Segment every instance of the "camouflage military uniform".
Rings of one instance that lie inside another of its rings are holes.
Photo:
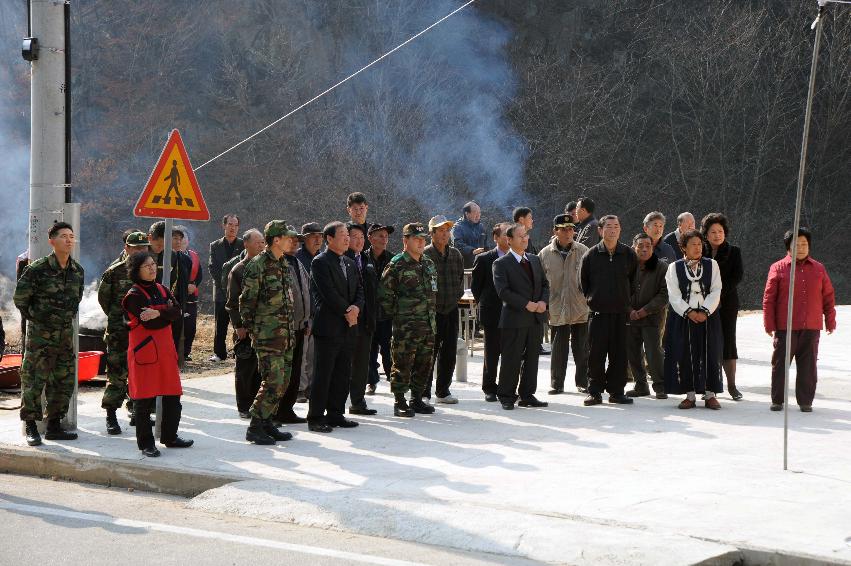
[[[75,355],[73,349],[73,330],[72,323],[83,295],[84,273],[82,266],[70,257],[65,269],[61,269],[55,254],[51,254],[35,261],[26,268],[18,282],[14,295],[14,303],[28,323],[28,328],[21,372],[21,420],[42,420],[41,394],[44,389],[47,403],[44,412],[48,419],[65,417],[74,388],[75,368]]]
[[[294,340],[292,327],[293,313],[292,281],[286,258],[277,259],[267,250],[248,261],[245,267],[242,292],[239,298],[239,313],[245,328],[250,332],[258,359],[258,366],[263,381],[250,410],[251,416],[265,420],[273,417],[289,383],[292,366]]]
[[[129,277],[126,261],[119,258],[109,266],[102,276],[98,288],[98,302],[107,316],[107,326],[104,338],[107,346],[106,366],[107,370],[107,382],[102,401],[102,409],[119,409],[127,396],[127,355],[129,330],[122,305],[122,300],[133,285]],[[128,399],[128,409],[132,406]]]
[[[393,333],[391,345],[392,366],[391,375],[391,389],[395,395],[404,395],[410,388],[413,398],[419,398],[428,382],[434,346],[436,326],[436,307],[437,273],[434,263],[425,254],[416,262],[406,251],[393,257],[383,272],[379,293],[380,304],[386,314],[393,317]]]

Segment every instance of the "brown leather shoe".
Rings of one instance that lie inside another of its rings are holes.
[[[691,409],[696,407],[696,401],[687,398],[685,399],[679,403],[678,408],[681,409]]]
[[[720,410],[721,408],[720,403],[716,397],[710,397],[705,400],[705,407],[714,410]]]

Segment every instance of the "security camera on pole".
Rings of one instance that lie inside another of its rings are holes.
[[[171,284],[171,267],[173,219],[207,221],[211,218],[179,132],[175,128],[170,134],[162,152],[142,193],[133,211],[136,217],[164,218],[165,222],[162,285],[168,289]],[[161,401],[158,397],[156,415],[156,433],[159,437],[161,421]],[[181,368],[183,363],[182,352],[178,352]],[[179,324],[183,324],[182,317]]]

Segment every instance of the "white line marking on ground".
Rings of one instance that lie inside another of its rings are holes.
[[[428,566],[422,563],[406,561],[306,545],[296,544],[213,531],[209,531],[158,523],[119,518],[103,515],[0,501],[0,509],[19,512],[31,515],[54,516],[92,522],[144,529],[166,533],[187,535],[200,538],[224,541],[253,546],[284,550],[318,556],[343,559],[362,563],[392,566]]]

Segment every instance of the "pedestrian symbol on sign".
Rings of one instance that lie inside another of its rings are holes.
[[[169,185],[165,196],[161,198],[159,195],[154,196],[152,203],[159,203],[161,199],[164,204],[170,204],[171,200],[170,195],[173,189],[175,196],[175,204],[179,206],[182,204],[184,199],[181,195],[179,189],[180,179],[180,175],[177,164],[177,160],[172,160],[172,166],[169,175],[164,178],[163,181],[169,181]],[[193,208],[194,204],[191,198],[186,198],[186,206]]]

